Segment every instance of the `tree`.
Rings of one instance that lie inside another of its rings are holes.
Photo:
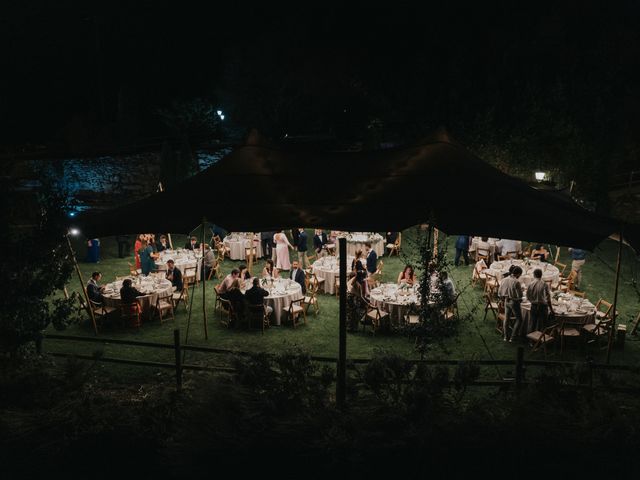
[[[64,288],[72,272],[72,262],[65,238],[66,230],[65,214],[66,194],[52,182],[41,174],[38,190],[30,192],[20,191],[12,186],[8,180],[2,182],[3,201],[0,210],[0,233],[5,279],[0,309],[0,345],[15,357],[22,345],[34,340],[39,348],[42,331],[51,324],[60,330],[75,319],[73,314],[76,309],[75,294],[68,298],[55,298],[55,294]]]

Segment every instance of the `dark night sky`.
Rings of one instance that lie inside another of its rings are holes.
[[[579,95],[591,96],[600,84],[610,87],[618,104],[611,110],[622,122],[633,123],[638,112],[635,70],[640,57],[638,2],[542,2],[531,2],[515,9],[512,2],[482,2],[473,8],[461,1],[429,8],[396,1],[377,8],[365,2],[349,7],[320,2],[301,8],[275,8],[273,2],[220,6],[218,1],[206,11],[193,3],[164,1],[126,2],[16,2],[3,8],[0,16],[4,67],[0,85],[1,141],[5,144],[58,141],[73,118],[91,125],[114,125],[123,115],[134,116],[138,136],[163,135],[153,110],[177,98],[207,97],[221,105],[238,124],[282,131],[293,128],[305,130],[338,128],[342,122],[361,123],[371,116],[384,115],[391,122],[450,124],[452,115],[463,119],[491,105],[509,122],[517,113],[510,110],[511,99],[528,83],[546,91],[560,78]]]

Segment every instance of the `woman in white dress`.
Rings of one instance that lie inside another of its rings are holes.
[[[280,229],[274,236],[274,242],[276,245],[276,268],[279,270],[283,270],[288,271],[291,267],[289,255],[289,248],[293,248],[292,247],[285,234]]]

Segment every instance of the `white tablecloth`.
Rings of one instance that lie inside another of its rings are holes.
[[[371,304],[390,314],[391,323],[396,324],[404,323],[403,316],[408,313],[410,307],[418,302],[417,290],[418,286],[409,287],[409,290],[400,289],[397,284],[389,283],[385,283],[376,288],[372,289],[370,293],[370,300]]]
[[[560,294],[558,299],[552,301],[556,322],[559,324],[564,320],[567,324],[582,325],[595,322],[595,307],[588,299],[584,299],[568,294]],[[535,330],[535,326],[531,323],[531,304],[526,300],[522,302],[521,307],[523,322],[527,334]]]
[[[287,315],[284,310],[288,308],[292,301],[303,298],[301,285],[290,279],[279,278],[274,280],[272,285],[270,280],[264,285],[261,279],[260,286],[270,292],[269,296],[265,297],[264,302],[273,308],[273,312],[271,316],[271,325],[281,325],[282,318]],[[246,282],[246,289],[251,287],[250,282]]]
[[[543,274],[542,278],[546,281],[551,280],[553,288],[559,283],[559,272],[558,268],[551,264],[534,260],[530,260],[527,262],[524,260],[511,259],[502,261],[494,262],[491,265],[485,272],[497,277],[498,281],[502,280],[504,274],[508,272],[509,268],[512,264],[520,266],[524,271],[519,280],[525,289],[533,280],[533,271],[537,268],[543,269]]]
[[[138,277],[133,280],[133,287],[146,295],[143,297],[139,297],[138,301],[141,305],[143,310],[148,310],[155,305],[159,296],[164,295],[170,295],[174,292],[171,282],[165,279],[154,277]],[[104,299],[105,306],[118,307],[121,305],[120,294],[120,289],[122,286],[122,281],[119,280],[114,282],[110,283],[105,286]]]
[[[385,251],[385,239],[377,233],[363,232],[356,232],[347,236],[347,254],[350,256],[355,256],[356,251],[360,250],[365,254],[365,243],[370,241],[372,250],[374,250],[379,257],[384,255]],[[336,240],[336,248],[339,248],[338,243]]]
[[[178,267],[182,274],[184,275],[186,267],[196,267],[196,272],[197,278],[199,278],[201,267],[201,251],[195,254],[193,251],[187,250],[166,250],[159,253],[159,257],[156,261],[156,268],[160,271],[166,271],[167,268],[166,263],[169,259],[173,259],[175,263],[176,267]]]
[[[319,280],[324,278],[324,292],[328,294],[335,294],[335,277],[339,275],[339,258],[334,256],[329,256],[321,258],[314,262],[312,266],[313,272]],[[347,273],[350,271],[352,262],[354,257],[349,255],[347,258]]]
[[[256,256],[259,258],[263,256],[262,247],[259,234],[257,235],[253,235],[249,233],[233,233],[223,239],[223,244],[230,248],[230,258],[233,260],[245,260],[246,256],[245,248],[250,248],[253,240],[253,244],[256,248]]]

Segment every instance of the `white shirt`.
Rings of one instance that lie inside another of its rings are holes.
[[[508,252],[517,252],[517,241],[509,239],[502,239],[495,243],[496,244],[502,254],[506,254]]]

